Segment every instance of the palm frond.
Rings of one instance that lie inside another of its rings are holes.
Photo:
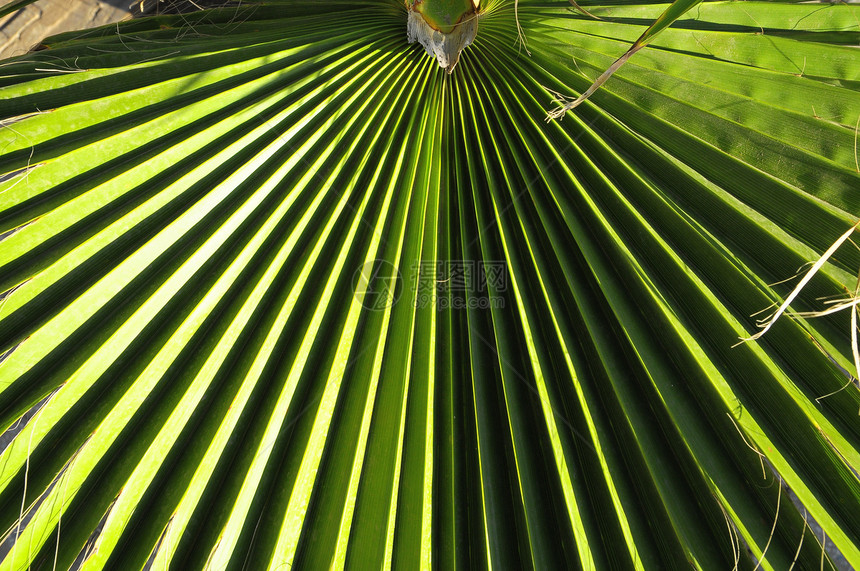
[[[553,100],[582,94],[667,8],[667,4],[582,3],[595,20],[562,3],[521,0],[518,14],[532,56],[519,49],[512,1],[485,5],[477,38],[450,77],[406,37],[406,9],[398,1],[268,1],[194,13],[158,16],[46,39],[42,50],[4,62],[0,79],[0,322],[0,508],[0,568],[128,569],[389,567],[638,568],[818,568],[823,547],[807,523],[813,518],[849,564],[860,566],[859,391],[842,387],[851,368],[851,325],[844,315],[781,321],[757,342],[732,346],[757,330],[754,313],[783,299],[792,284],[774,285],[820,255],[855,223],[860,207],[855,139],[860,107],[858,6],[780,2],[705,2],[675,21],[576,110],[545,124]],[[796,312],[820,307],[817,297],[842,293],[855,282],[860,252],[847,246],[835,252],[792,304]]]

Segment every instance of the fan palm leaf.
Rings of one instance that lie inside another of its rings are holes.
[[[163,15],[50,38],[35,52],[3,62],[0,73],[0,313],[0,522],[9,530],[0,543],[0,569],[61,567],[76,569],[414,567],[611,568],[816,568],[837,549],[849,564],[860,565],[860,446],[849,320],[839,313],[813,320],[783,319],[758,340],[733,346],[756,330],[755,312],[782,300],[793,286],[779,283],[825,251],[856,222],[860,199],[856,143],[860,101],[860,7],[786,2],[705,2],[667,27],[584,103],[558,121],[543,120],[554,104],[582,93],[666,11],[667,4],[588,3],[590,18],[564,3],[521,0],[517,12],[531,55],[518,48],[514,4],[497,0],[482,6],[479,33],[450,76],[406,37],[407,8],[399,1],[268,1],[174,16]],[[846,245],[832,255],[792,304],[799,311],[821,308],[816,298],[853,290],[860,254]]]

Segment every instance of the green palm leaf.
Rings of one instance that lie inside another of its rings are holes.
[[[836,393],[852,368],[850,323],[841,313],[814,320],[782,320],[757,342],[731,347],[756,329],[753,313],[787,296],[792,284],[773,285],[820,255],[853,224],[860,209],[855,139],[860,107],[860,7],[784,2],[705,2],[673,22],[562,122],[543,122],[554,95],[583,93],[669,6],[594,3],[584,6],[598,21],[559,3],[522,0],[517,11],[532,56],[519,52],[513,2],[484,5],[477,38],[450,76],[406,38],[406,8],[399,1],[269,1],[178,16],[161,16],[46,39],[42,50],[4,62],[0,78],[0,338],[0,519],[9,531],[0,543],[0,569],[315,568],[335,567],[666,568],[819,568],[824,549],[807,522],[813,518],[850,565],[860,565],[860,435],[856,385]],[[844,246],[832,256],[792,305],[797,311],[821,307],[816,297],[843,293],[860,264],[860,253]]]
[[[0,17],[5,16],[23,8],[30,4],[34,3],[37,0],[10,0],[2,5],[0,8]]]

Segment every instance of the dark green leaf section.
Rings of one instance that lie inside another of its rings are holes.
[[[23,8],[30,4],[34,3],[37,0],[10,0],[4,3],[0,8],[0,17],[3,17],[14,12]]]
[[[0,422],[6,432],[0,456],[0,568],[161,569],[405,568],[752,569],[818,568],[823,548],[803,522],[806,509],[851,564],[860,566],[860,435],[856,387],[816,401],[846,383],[841,369],[852,370],[849,320],[840,315],[803,322],[784,320],[758,342],[731,347],[756,329],[753,313],[786,296],[792,284],[774,285],[828,248],[860,211],[854,130],[859,115],[856,6],[743,2],[701,4],[663,31],[585,103],[556,123],[542,121],[554,93],[581,94],[667,7],[590,4],[595,21],[560,3],[520,1],[519,15],[533,56],[518,52],[512,2],[489,3],[474,44],[450,77],[406,38],[405,7],[398,2],[293,1],[243,5],[175,17],[161,16],[44,40],[48,49],[3,63],[0,92]],[[858,251],[843,247],[796,301],[796,310],[821,308],[816,297],[843,293],[860,265]]]

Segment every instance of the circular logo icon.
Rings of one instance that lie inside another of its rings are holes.
[[[365,263],[354,273],[352,282],[354,297],[366,308],[372,310],[383,310],[393,305],[400,296],[400,273],[394,265],[382,259],[375,259]]]

